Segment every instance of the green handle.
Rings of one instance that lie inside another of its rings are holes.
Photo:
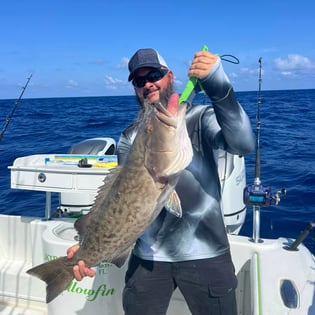
[[[191,77],[188,81],[179,99],[179,104],[180,104],[188,99],[190,95],[194,89],[196,84],[197,84],[197,78],[195,77]],[[203,51],[208,51],[208,47],[205,45],[203,45],[202,50]]]

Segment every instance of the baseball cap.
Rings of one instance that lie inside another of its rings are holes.
[[[168,68],[168,67],[164,59],[157,51],[157,50],[151,48],[148,48],[144,49],[139,49],[131,58],[128,64],[128,68],[130,73],[128,79],[129,82],[133,79],[134,73],[137,69],[145,67],[159,68],[164,67]]]

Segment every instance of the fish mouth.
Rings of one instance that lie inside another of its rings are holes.
[[[156,118],[163,123],[171,127],[176,128],[177,126],[177,118],[176,120],[177,115],[174,115],[169,112],[161,103],[162,102],[155,102],[151,104],[154,107],[155,113]]]
[[[192,153],[191,142],[187,133],[185,116],[186,110],[186,104],[179,105],[171,112],[160,102],[150,103],[152,114],[151,119],[148,124],[148,129],[150,133],[150,136],[146,145],[145,156],[145,166],[155,181],[163,184],[169,181],[170,176],[176,175],[186,167],[191,162]]]

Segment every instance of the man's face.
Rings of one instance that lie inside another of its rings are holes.
[[[173,85],[174,77],[172,71],[169,70],[149,68],[147,67],[145,68],[141,68],[136,71],[134,76],[134,80],[140,79],[138,80],[142,83],[143,87],[139,87],[135,86],[135,91],[137,96],[140,103],[143,104],[144,98],[150,103],[152,103],[160,100],[163,104],[166,99],[167,101],[169,97],[173,92]],[[156,73],[154,72],[164,70],[165,73],[162,78],[154,82],[150,82],[151,78],[162,76],[162,74]]]

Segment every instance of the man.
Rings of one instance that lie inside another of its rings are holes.
[[[163,209],[158,217],[138,240],[130,258],[123,295],[123,305],[126,315],[159,315],[166,314],[171,295],[177,286],[181,291],[193,315],[215,314],[213,315],[237,315],[235,292],[237,281],[230,253],[230,249],[220,205],[221,201],[220,187],[214,150],[220,148],[234,154],[242,155],[250,152],[254,149],[255,143],[249,119],[236,99],[233,89],[224,71],[219,57],[209,52],[196,52],[187,76],[197,78],[204,91],[211,99],[213,106],[196,106],[188,105],[186,115],[187,129],[192,142],[194,154],[192,162],[182,173],[176,188],[182,204],[183,215],[180,219]],[[131,58],[128,66],[130,72],[128,80],[132,82],[140,107],[140,118],[145,99],[150,103],[160,100],[164,104],[173,92],[174,75],[164,60],[155,49],[140,49]],[[134,123],[122,133],[118,146],[118,162],[123,165],[137,131],[137,123]],[[84,276],[93,276],[96,272],[85,267],[84,261],[74,268],[74,274],[77,280],[81,280]],[[73,247],[67,252],[70,258],[77,247]]]

